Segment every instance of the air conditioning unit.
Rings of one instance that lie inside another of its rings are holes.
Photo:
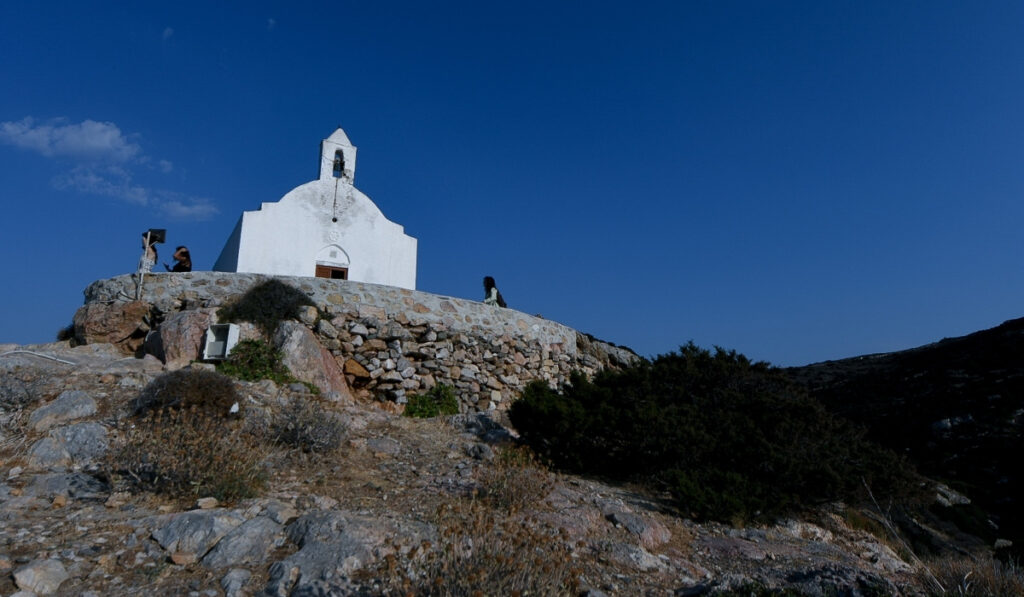
[[[203,360],[225,360],[231,351],[238,342],[239,336],[239,326],[235,324],[214,324],[209,326],[206,332],[203,353]]]

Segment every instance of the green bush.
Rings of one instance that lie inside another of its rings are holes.
[[[300,383],[307,387],[312,394],[319,394],[320,390],[313,384],[296,379],[284,363],[282,353],[263,340],[245,340],[237,343],[226,360],[217,363],[217,370],[221,373],[245,381],[259,381],[265,379],[271,380],[280,385]]]
[[[708,351],[692,345],[618,372],[602,371],[591,381],[577,372],[560,393],[537,381],[527,386],[508,414],[524,440],[540,455],[562,469],[620,480],[638,481],[671,492],[680,510],[693,516],[727,521],[767,519],[829,500],[859,501],[866,482],[878,497],[908,497],[918,488],[915,474],[899,457],[865,440],[859,430],[833,417],[776,369],[763,362],[754,363],[734,351]]]
[[[428,418],[443,415],[451,415],[458,414],[459,410],[458,402],[451,387],[444,384],[437,384],[425,393],[410,396],[403,412],[405,416],[420,418]]]
[[[281,384],[293,383],[294,379],[282,360],[282,353],[266,342],[261,340],[244,340],[237,343],[232,349],[227,359],[218,363],[217,368],[220,373],[246,381],[259,381],[266,378]]]
[[[224,322],[248,321],[260,328],[267,337],[272,336],[281,321],[298,318],[300,306],[315,306],[311,299],[301,291],[279,281],[272,279],[252,287],[237,300],[220,308],[217,313],[219,321]]]
[[[231,379],[216,372],[200,369],[185,368],[162,375],[148,384],[133,401],[133,415],[142,415],[155,410],[190,408],[197,408],[224,416],[228,415],[235,404],[241,405],[242,401]]]

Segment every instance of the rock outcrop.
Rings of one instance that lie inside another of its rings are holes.
[[[86,304],[75,313],[73,319],[74,337],[79,344],[111,344],[127,355],[133,355],[141,348],[150,329],[151,305],[141,300],[121,300]]]

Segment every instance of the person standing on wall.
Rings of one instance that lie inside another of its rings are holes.
[[[486,276],[483,281],[485,292],[485,297],[484,302],[485,304],[507,308],[507,305],[498,289],[497,289],[494,278],[490,276]]]
[[[156,246],[156,242],[162,242],[156,234],[155,235],[152,230],[142,234],[143,239],[142,244],[143,252],[138,264],[137,271],[140,273],[151,273],[153,266],[157,263],[158,257]]]

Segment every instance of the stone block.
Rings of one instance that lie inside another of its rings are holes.
[[[351,374],[358,378],[366,378],[370,377],[370,372],[362,365],[354,359],[349,359],[344,362],[343,371],[347,374]]]

